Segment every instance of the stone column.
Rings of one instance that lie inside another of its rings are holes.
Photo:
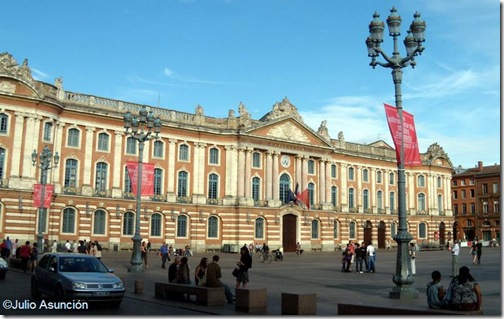
[[[62,151],[62,135],[64,124],[56,120],[54,127],[54,137],[53,152],[55,155],[56,151],[61,157]],[[58,164],[58,168],[54,169],[53,172],[55,192],[57,193],[61,193],[62,183],[59,181],[61,180],[60,175],[64,175],[64,170],[65,166],[64,159],[60,157],[60,163]]]
[[[369,179],[371,187],[370,194],[370,206],[373,210],[373,213],[378,213],[377,201],[376,176],[376,168],[370,168],[369,171]]]
[[[406,207],[406,211],[411,213],[412,211],[416,212],[419,208],[418,206],[417,208],[417,203],[415,193],[415,187],[414,187],[416,184],[415,175],[409,172],[405,172],[406,183],[407,187],[407,193],[404,198],[407,198]],[[426,200],[427,202],[427,198],[426,196]],[[427,208],[426,206],[426,210],[427,212]],[[425,193],[425,188],[424,191]]]
[[[24,127],[24,114],[17,112],[16,111],[15,116],[14,132],[13,141],[12,154],[22,154],[21,146],[23,145]],[[10,158],[12,159],[10,177],[18,178],[21,174],[20,175],[21,156],[11,156]],[[30,164],[31,162],[31,151],[27,154],[30,155]],[[26,160],[27,156],[25,150],[25,156],[24,160]]]
[[[248,199],[252,198],[251,189],[251,160],[253,149],[254,148],[248,147],[247,147],[245,151],[245,172],[244,189],[245,187],[244,197]]]
[[[82,194],[87,196],[91,196],[93,192],[94,184],[92,181],[92,177],[91,175],[94,170],[93,167],[92,154],[93,156],[93,140],[95,128],[88,126],[86,128],[86,135],[81,137],[81,140],[79,141],[81,148],[81,150],[84,145],[84,170],[83,175]]]
[[[226,176],[225,195],[223,201],[224,205],[235,205],[238,192],[238,153],[237,148],[233,145],[225,145],[226,155]]]
[[[340,193],[342,212],[347,212],[349,211],[348,204],[348,187],[347,176],[348,164],[342,162],[341,167],[341,175],[340,173],[341,187]]]
[[[34,149],[39,156],[43,148],[38,149],[40,122],[40,118],[35,115],[29,115],[27,119],[25,136],[32,137],[34,138],[29,140],[25,143],[24,152],[24,156],[22,160],[22,170],[21,174],[23,178],[27,177],[33,179],[35,179],[38,183],[40,179],[36,175],[37,170],[32,164],[32,160],[31,155]]]
[[[332,209],[332,203],[331,190],[332,184],[331,169],[332,163],[330,158],[329,158],[325,160],[325,167],[326,165],[325,171],[325,175],[326,185],[324,191],[326,195],[325,196],[328,209]]]
[[[272,162],[273,174],[272,186],[273,192],[273,199],[276,201],[280,200],[279,199],[279,187],[278,183],[279,179],[279,153],[275,151],[273,154]]]
[[[238,198],[242,198],[245,197],[245,185],[244,187],[245,179],[245,149],[243,148],[239,148],[238,151]]]
[[[302,161],[302,155],[297,155],[295,158],[295,182],[294,180],[293,188],[295,188],[296,183],[299,183],[301,188],[302,186],[302,174],[303,170]]]
[[[323,159],[319,160],[319,175],[318,173],[319,179],[319,183],[318,187],[319,193],[319,203],[322,205],[326,203],[326,177],[325,166],[325,162]]]
[[[111,170],[112,174],[112,198],[121,198],[123,193],[124,187],[125,185],[123,185],[125,170],[122,164],[122,143],[123,137],[126,133],[123,131],[114,131],[114,141],[112,144],[113,149],[111,149],[113,157],[113,161]],[[121,185],[124,186],[121,190]]]
[[[354,193],[355,195],[355,207],[357,208],[357,212],[360,213],[364,213],[363,198],[362,175],[362,167],[358,167],[354,166],[354,173],[355,181],[357,182],[357,186]]]
[[[307,188],[308,180],[308,156],[304,155],[303,157],[302,155],[302,183],[298,186],[300,186],[299,192],[301,192],[305,189]]]
[[[266,154],[266,165],[265,169],[266,183],[266,187],[265,191],[266,195],[266,200],[270,202],[273,198],[272,186],[273,184],[273,161],[272,157],[273,153],[272,151],[267,151]]]
[[[177,139],[169,139],[168,144],[167,168],[167,202],[176,202],[175,186],[177,178],[177,175],[175,171],[176,157],[177,152],[176,151],[177,143]]]

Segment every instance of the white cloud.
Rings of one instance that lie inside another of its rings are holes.
[[[43,81],[47,80],[50,76],[50,75],[43,72],[37,69],[30,67],[31,71],[32,71],[32,75],[34,79],[39,81]]]

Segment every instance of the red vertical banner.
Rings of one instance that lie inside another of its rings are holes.
[[[142,165],[142,183],[141,196],[150,196],[154,195],[154,164],[144,163]],[[137,194],[138,180],[138,162],[127,162],[126,164],[128,172],[132,187],[132,193],[136,195]]]
[[[34,186],[33,201],[33,207],[41,208],[41,207],[45,208],[49,208],[51,204],[51,200],[54,188],[54,187],[55,186],[46,184],[45,187],[44,196],[44,203],[43,207],[41,203],[42,201],[42,189],[45,185],[39,184],[35,184]]]
[[[414,122],[414,116],[408,112],[402,111],[403,118],[404,134],[402,134],[402,130],[397,108],[390,105],[384,104],[388,124],[394,143],[396,151],[396,155],[398,163],[401,161],[400,156],[401,140],[404,135],[404,166],[421,166],[422,164],[419,153],[418,144]]]

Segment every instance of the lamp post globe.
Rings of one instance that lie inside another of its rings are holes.
[[[370,34],[365,41],[368,51],[368,56],[372,58],[370,65],[374,68],[378,65],[382,67],[392,69],[392,76],[395,92],[395,104],[400,122],[401,134],[404,134],[403,125],[403,113],[401,88],[402,78],[402,68],[409,66],[414,68],[416,64],[415,57],[421,54],[424,48],[421,44],[425,41],[424,34],[426,27],[425,21],[420,19],[420,14],[416,12],[408,34],[404,41],[407,53],[406,57],[402,58],[398,49],[398,38],[400,35],[401,18],[397,13],[397,9],[393,7],[390,15],[387,19],[387,25],[389,29],[389,35],[393,38],[394,50],[391,58],[381,49],[380,45],[383,41],[384,22],[379,19],[379,15],[376,11],[369,26]],[[414,281],[411,270],[411,263],[409,257],[409,242],[413,239],[412,235],[408,233],[407,224],[406,201],[406,185],[404,159],[404,136],[401,136],[400,151],[400,157],[398,161],[398,214],[399,224],[398,231],[393,238],[397,243],[397,249],[396,270],[392,281],[396,284],[389,293],[389,297],[395,299],[411,299],[418,298],[418,291],[412,285]],[[375,59],[381,55],[387,61],[384,63]]]

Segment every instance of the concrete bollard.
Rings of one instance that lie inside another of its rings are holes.
[[[144,290],[144,281],[142,280],[135,280],[135,289],[134,293],[137,294],[143,294]]]

